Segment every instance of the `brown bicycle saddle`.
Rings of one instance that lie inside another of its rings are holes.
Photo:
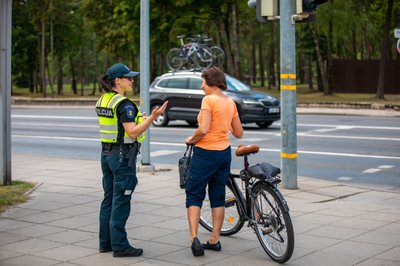
[[[237,155],[235,156],[241,156],[253,154],[258,152],[259,150],[259,146],[255,144],[247,145],[240,144],[236,150],[235,154]]]

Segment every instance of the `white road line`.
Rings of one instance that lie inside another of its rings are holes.
[[[344,153],[320,152],[316,151],[310,151],[298,150],[298,154],[304,154],[319,155],[328,156],[349,157],[368,158],[383,159],[387,159],[400,160],[400,157],[396,156],[371,155],[358,154]],[[11,135],[15,138],[35,139],[39,139],[62,140],[67,140],[90,141],[94,141],[98,142],[100,140],[97,138],[89,138],[67,137],[63,137],[41,136],[17,135]],[[184,143],[180,143],[158,142],[151,142],[152,145],[174,146],[179,147],[184,147],[187,145]],[[281,152],[281,149],[270,149],[260,148],[261,151],[268,152]],[[232,146],[232,149],[237,149],[237,146]]]
[[[40,115],[11,115],[11,118],[21,118],[40,119],[54,119],[61,120],[59,119],[78,120],[98,120],[98,118],[97,117],[93,117],[75,116],[58,116]]]
[[[157,151],[151,152],[150,155],[152,157],[158,157],[162,156],[169,155],[177,153],[181,152],[180,151],[164,150],[159,150]]]
[[[378,167],[378,168],[385,169],[393,168],[395,166],[389,165],[381,165],[379,166]]]
[[[298,133],[297,136],[306,137],[326,138],[330,138],[347,139],[367,140],[373,140],[392,141],[400,141],[400,138],[394,138],[376,137],[372,137],[354,136],[349,136],[331,135],[320,135],[304,133]]]
[[[349,130],[355,128],[352,126],[337,126],[339,127],[328,128],[322,129],[317,129],[312,131],[316,132],[320,132],[320,133],[333,131],[342,130]]]
[[[68,140],[87,141],[95,141],[100,143],[100,142],[99,138],[88,138],[70,137],[51,136],[37,136],[19,135],[12,135],[12,138],[16,138],[33,139],[39,139],[58,140]]]
[[[344,181],[348,181],[352,179],[351,177],[338,177],[337,180]]]
[[[261,142],[270,140],[271,139],[261,138],[244,138],[239,141],[244,142],[259,143]]]
[[[349,126],[350,127],[354,129],[373,129],[396,130],[400,130],[400,127],[393,127],[375,126]],[[341,125],[335,125],[329,124],[331,125],[321,124],[297,124],[297,126],[308,127],[330,127],[328,128],[337,127],[347,127],[347,126]],[[277,125],[281,126],[278,124],[277,124]]]
[[[76,124],[50,123],[32,123],[28,122],[28,123],[15,122],[11,122],[12,126],[18,126],[41,127],[61,127],[66,128],[64,127],[73,128],[99,128],[99,125],[84,125]]]
[[[364,173],[373,173],[381,171],[383,169],[373,168],[369,168],[371,169],[367,169],[362,172]]]

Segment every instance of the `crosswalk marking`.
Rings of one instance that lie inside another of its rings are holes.
[[[342,176],[344,177],[338,177],[337,180],[344,181],[348,181],[352,179],[351,177],[346,177]]]
[[[383,169],[373,168],[369,168],[371,169],[367,169],[362,172],[364,173],[374,173],[382,170]]]
[[[158,157],[162,156],[169,155],[177,153],[181,152],[180,151],[166,150],[159,150],[157,151],[151,152],[150,155],[152,157]]]
[[[383,169],[387,169],[395,167],[392,165],[380,165],[382,166],[378,166],[378,168]]]

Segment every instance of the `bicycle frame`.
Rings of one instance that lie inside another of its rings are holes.
[[[282,204],[285,212],[289,212],[289,208],[287,203],[282,194],[276,186],[267,181],[262,181],[250,182],[250,179],[245,180],[245,194],[244,196],[234,178],[241,178],[241,176],[237,174],[230,174],[230,178],[229,178],[227,186],[232,189],[236,197],[239,202],[238,204],[239,208],[239,214],[242,219],[250,222],[250,226],[253,222],[251,216],[252,199],[250,195],[253,185],[259,182],[262,182],[266,184],[275,192]],[[244,155],[244,170],[241,171],[246,173],[249,166],[247,155]],[[268,199],[268,204],[274,209],[272,205]]]

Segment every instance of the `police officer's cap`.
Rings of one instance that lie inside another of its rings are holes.
[[[106,74],[108,79],[108,80],[112,80],[116,78],[129,77],[134,77],[140,74],[138,73],[140,72],[135,72],[130,70],[126,65],[121,63],[116,63],[118,64],[115,64],[108,69]]]

